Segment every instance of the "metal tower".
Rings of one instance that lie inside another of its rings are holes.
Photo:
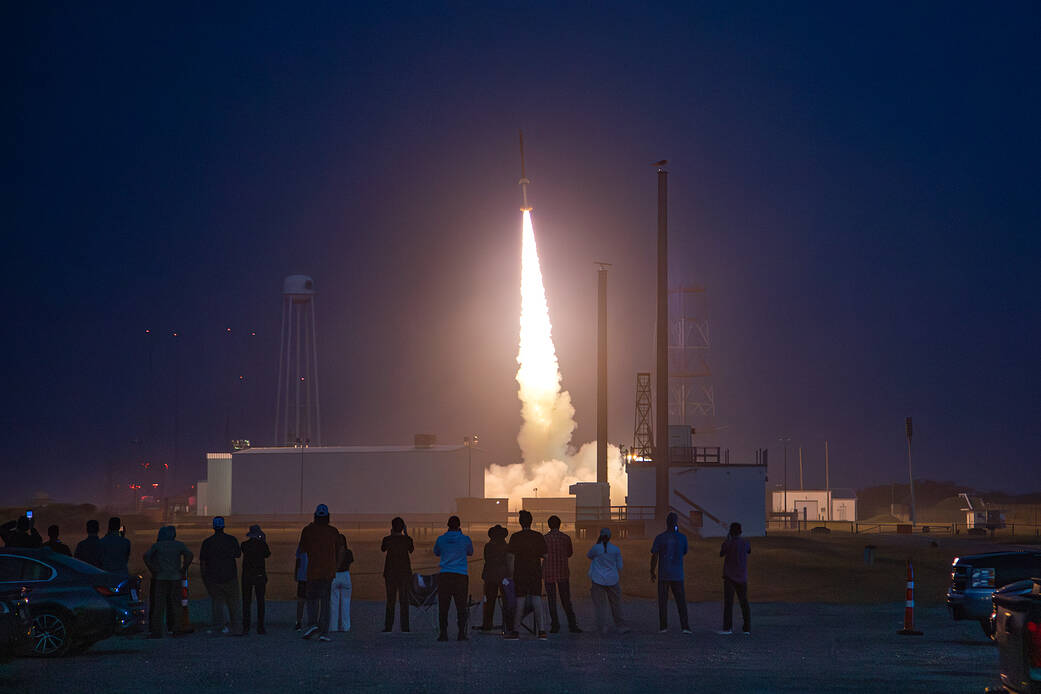
[[[703,441],[717,433],[715,393],[708,358],[711,342],[705,287],[687,286],[670,290],[669,363],[669,419],[671,423],[688,424],[695,428],[697,436]]]
[[[635,459],[647,461],[652,460],[654,455],[654,443],[651,424],[652,401],[651,388],[651,374],[647,372],[637,372],[636,377],[636,400],[634,437],[632,449],[632,453]]]
[[[282,323],[280,343],[279,370],[276,402],[275,445],[321,445],[321,436],[316,339],[315,296],[314,282],[309,276],[294,275],[285,278],[282,293]]]

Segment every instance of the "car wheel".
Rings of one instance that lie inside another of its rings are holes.
[[[991,620],[987,619],[985,620],[980,620],[980,625],[983,631],[990,640],[996,640],[994,626]]]
[[[47,611],[37,615],[33,619],[30,637],[31,655],[41,657],[58,657],[66,653],[70,646],[70,636],[68,632],[68,618],[57,612]]]

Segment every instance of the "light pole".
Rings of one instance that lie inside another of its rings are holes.
[[[916,524],[915,502],[913,482],[911,449],[912,429],[912,417],[907,417],[905,421],[905,426],[907,442],[908,462],[909,485],[910,497],[910,518],[912,526]]]
[[[788,480],[788,471],[787,467],[788,457],[788,445],[791,441],[791,437],[779,437],[778,441],[783,444],[784,450],[784,488],[783,497],[784,513],[788,514],[787,502]],[[785,527],[788,527],[787,516],[785,514]]]
[[[467,448],[468,456],[468,497],[472,499],[472,450],[478,443],[478,434],[473,434],[463,439],[463,445]]]

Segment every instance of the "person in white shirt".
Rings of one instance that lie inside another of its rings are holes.
[[[606,612],[609,605],[615,628],[621,633],[628,633],[629,629],[625,625],[621,611],[620,572],[623,566],[623,562],[620,550],[617,546],[610,543],[611,531],[606,527],[601,529],[597,543],[586,553],[590,561],[589,576],[591,580],[591,596],[595,609],[597,630],[605,634],[607,630]]]

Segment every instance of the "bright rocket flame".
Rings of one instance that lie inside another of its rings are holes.
[[[516,378],[519,386],[518,396],[522,403],[523,424],[518,438],[524,462],[528,465],[564,457],[576,425],[569,392],[560,390],[562,379],[552,337],[552,330],[530,212],[526,209],[523,213],[520,343],[517,359],[519,366]]]
[[[520,336],[517,379],[523,424],[517,438],[524,463],[504,466],[492,465],[486,473],[486,495],[490,497],[509,497],[512,507],[519,507],[521,497],[534,496],[534,488],[542,497],[568,497],[568,486],[580,481],[595,481],[596,443],[587,443],[576,452],[568,447],[576,425],[570,394],[561,388],[562,377],[552,338],[552,329],[530,212],[524,209],[522,225],[522,262]],[[613,504],[623,503],[627,485],[619,449],[609,445],[608,462]]]

